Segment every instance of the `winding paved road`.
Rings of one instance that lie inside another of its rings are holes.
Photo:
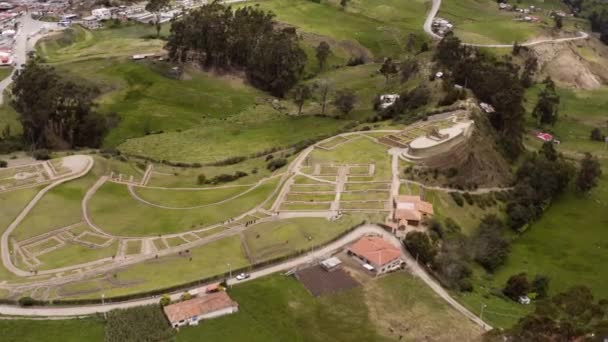
[[[423,28],[426,33],[434,39],[440,40],[442,37],[432,31],[432,23],[434,18],[436,17],[441,5],[441,0],[432,0],[432,6],[423,25]],[[586,39],[590,36],[586,32],[578,31],[579,35],[575,37],[548,39],[544,39],[522,43],[519,45],[529,47],[549,43],[560,43]],[[512,48],[514,43],[508,44],[479,44],[462,42],[462,45],[476,47],[499,48]]]

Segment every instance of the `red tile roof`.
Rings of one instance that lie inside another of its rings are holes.
[[[434,213],[432,204],[423,200],[418,196],[402,195],[395,198],[395,209],[396,207],[395,216],[396,219],[414,220],[419,220],[422,218],[422,214],[432,215]]]
[[[226,292],[222,291],[206,295],[205,295],[181,302],[165,306],[164,311],[170,322],[176,322],[192,318],[192,317],[214,312],[220,310],[231,307],[238,307],[238,304],[231,299]]]
[[[381,268],[385,265],[401,257],[401,249],[379,237],[370,236],[362,237],[362,238],[349,247],[349,251],[365,259],[376,268]]]

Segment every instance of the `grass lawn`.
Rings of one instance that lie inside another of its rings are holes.
[[[388,201],[390,198],[390,193],[381,191],[360,191],[356,192],[342,193],[341,196],[341,201],[367,200],[384,200]]]
[[[496,2],[489,0],[443,0],[438,16],[449,20],[455,27],[454,31],[457,36],[465,42],[469,43],[488,44],[510,44],[514,42],[523,42],[532,38],[542,33],[544,29],[542,24],[538,24],[514,21],[515,13],[513,12],[500,11]],[[541,16],[537,13],[533,14]]]
[[[127,241],[127,245],[126,252],[127,255],[139,254],[141,251],[142,245],[142,241],[138,240],[134,240],[130,241]]]
[[[202,190],[161,189],[134,187],[134,191],[142,198],[147,201],[159,205],[180,208],[208,205],[228,199],[238,195],[249,189],[249,187],[236,187]]]
[[[32,237],[82,221],[81,202],[86,192],[97,180],[99,176],[105,172],[105,166],[100,159],[96,159],[94,167],[88,174],[83,177],[60,185],[55,187],[48,192],[43,197],[21,223],[13,232],[12,237],[19,241]]]
[[[85,319],[45,320],[0,320],[0,334],[4,342],[37,342],[41,341],[56,342],[67,342],[96,341],[100,342],[104,340],[104,324],[102,320],[95,318],[87,318]]]
[[[332,203],[315,203],[309,202],[311,203],[283,203],[280,208],[281,211],[300,210],[306,210],[310,211],[319,210],[330,210],[331,204]]]
[[[221,166],[205,166],[198,168],[186,168],[172,167],[165,165],[155,165],[150,180],[147,185],[153,187],[186,188],[201,188],[234,185],[240,185],[242,191],[247,189],[247,185],[251,185],[260,180],[271,175],[273,173],[266,168],[267,162],[263,156],[259,158],[251,158],[236,164]],[[238,171],[244,172],[249,175],[225,184],[216,185],[208,184],[198,184],[198,176],[202,174],[209,179],[221,174],[233,174]],[[292,160],[291,156],[287,161]]]
[[[136,200],[130,195],[126,186],[114,183],[105,183],[92,198],[89,209],[93,221],[108,233],[123,236],[149,236],[187,231],[197,226],[219,223],[239,215],[253,208],[269,197],[278,184],[280,178],[276,177],[265,182],[257,188],[242,196],[224,203],[196,209],[177,210],[161,209],[147,205]]]
[[[357,138],[347,142],[330,151],[316,149],[310,154],[308,159],[310,164],[319,163],[325,163],[360,164],[375,164],[374,180],[391,180],[391,166],[390,157],[387,152],[387,147],[376,143],[366,138]]]
[[[501,217],[501,210],[499,205],[488,207],[483,209],[476,204],[470,205],[465,201],[462,207],[458,206],[449,193],[440,191],[429,190],[425,190],[424,193],[425,200],[433,204],[435,214],[439,219],[451,218],[460,226],[465,234],[469,234],[476,230],[482,218],[486,216],[486,215],[495,214]],[[407,184],[411,187],[413,184]]]
[[[323,202],[326,201],[333,201],[335,198],[335,193],[326,194],[312,193],[303,194],[301,193],[289,193],[287,196],[286,200],[289,201],[304,201],[308,202],[319,201]]]
[[[114,243],[107,247],[101,248],[91,248],[75,243],[68,243],[62,247],[37,257],[42,263],[36,268],[39,270],[46,270],[69,266],[93,261],[105,258],[111,257],[117,253],[117,243]]]
[[[13,69],[12,67],[0,67],[0,80],[2,80],[8,77],[12,73]]]
[[[342,232],[355,225],[360,224],[363,220],[368,219],[365,215],[346,215],[337,221],[330,221],[320,218],[298,218],[264,223],[258,224],[245,231],[244,236],[249,250],[252,257],[258,262],[284,255],[294,252],[309,249],[312,247],[323,244],[337,236]]]
[[[203,246],[191,249],[189,255],[185,254],[183,256],[173,255],[152,260],[124,268],[106,277],[96,280],[99,291],[74,296],[80,298],[99,298],[101,293],[105,293],[106,297],[122,295],[157,289],[188,282],[203,278],[220,274],[228,271],[227,263],[231,263],[232,270],[247,266],[249,262],[241,250],[241,242],[239,236],[233,236],[209,243]]]

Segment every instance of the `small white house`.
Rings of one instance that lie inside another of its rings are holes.
[[[400,96],[397,94],[386,94],[380,96],[380,107],[381,109],[385,109],[391,106],[398,100]]]
[[[320,263],[324,270],[325,269],[327,271],[332,271],[338,268],[341,264],[342,263],[341,260],[336,257],[332,257],[321,261],[321,263]]]
[[[91,14],[97,18],[99,20],[107,20],[111,19],[111,13],[110,9],[102,7],[102,8],[93,9],[91,12]]]
[[[229,297],[227,293],[223,291],[219,291],[181,302],[165,306],[163,309],[172,327],[177,328],[186,325],[198,325],[199,321],[213,318],[238,312],[238,304]]]

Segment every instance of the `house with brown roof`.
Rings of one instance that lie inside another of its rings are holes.
[[[398,224],[399,229],[404,229],[408,226],[419,226],[422,220],[433,215],[433,205],[430,203],[422,200],[419,196],[402,195],[394,198],[394,202],[393,221]]]
[[[219,291],[177,303],[165,306],[163,310],[172,327],[177,328],[186,325],[198,325],[199,321],[213,318],[233,313],[238,312],[238,303],[232,300],[225,291]]]
[[[364,263],[363,266],[370,271],[378,275],[399,269],[403,263],[402,254],[401,249],[380,237],[374,236],[364,236],[347,249],[347,253]]]

